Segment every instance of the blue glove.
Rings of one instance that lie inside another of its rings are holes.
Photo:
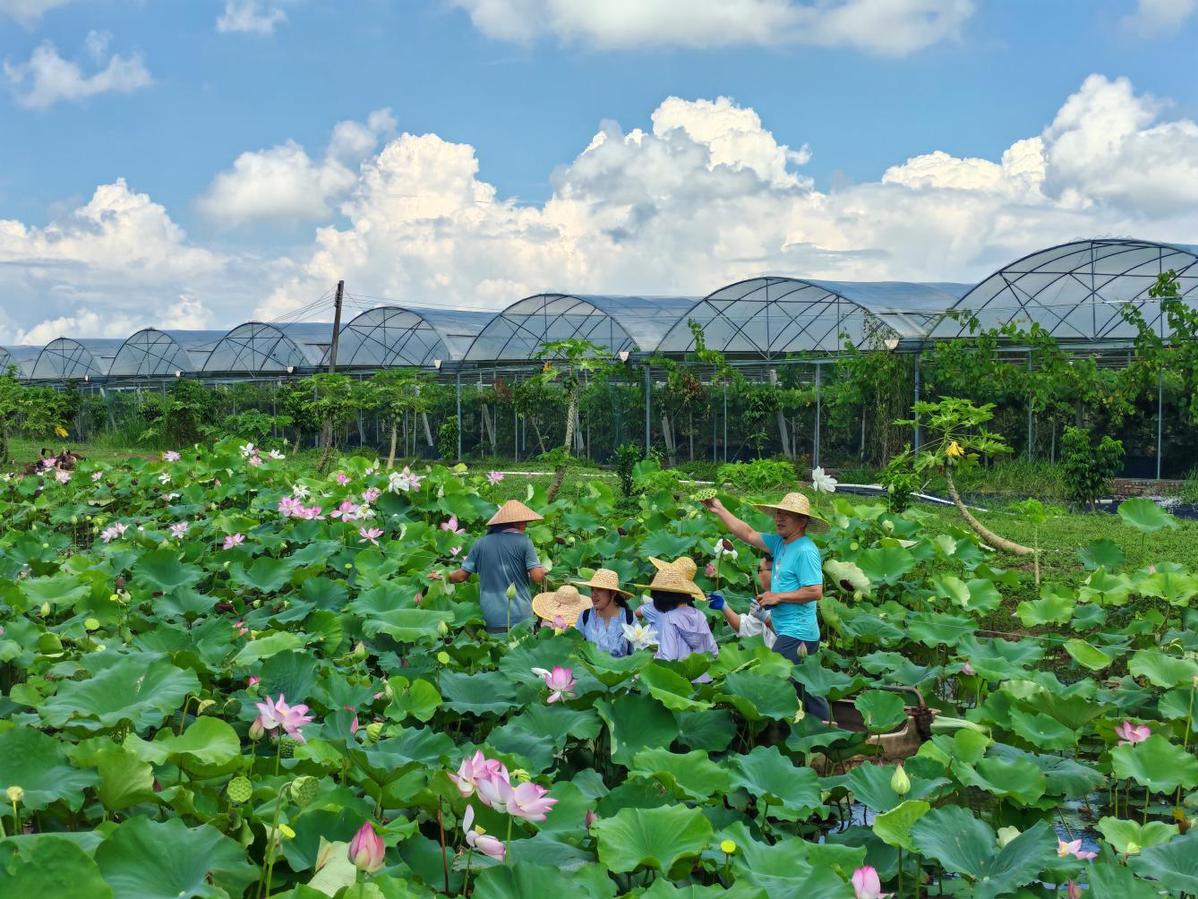
[[[711,608],[718,611],[723,609],[725,605],[725,599],[721,593],[717,592],[708,593],[709,604]]]

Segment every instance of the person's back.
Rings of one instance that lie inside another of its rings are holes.
[[[526,534],[518,530],[510,529],[486,534],[473,545],[462,566],[468,572],[477,573],[480,581],[480,604],[488,630],[501,630],[531,617],[531,595],[529,571],[540,565],[534,546]],[[511,585],[515,585],[515,596],[509,599],[507,592]]]
[[[718,655],[718,648],[704,614],[690,604],[682,604],[666,611],[659,610],[652,602],[642,607],[644,616],[657,630],[658,649],[654,657],[665,660],[680,660],[695,652],[706,652],[712,655]]]

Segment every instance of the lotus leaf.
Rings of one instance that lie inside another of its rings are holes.
[[[1031,881],[1041,869],[1050,864],[1055,856],[1055,843],[1050,825],[1043,821],[1038,822],[999,850],[995,831],[964,808],[953,806],[931,810],[912,827],[912,841],[918,851],[936,860],[948,870],[968,877],[974,884],[974,896],[978,899],[992,899]]]
[[[668,873],[679,860],[696,856],[709,845],[713,833],[711,825],[699,810],[675,805],[649,809],[625,808],[612,817],[599,820],[591,828],[597,839],[599,859],[610,870],[616,872],[630,872],[644,867]]]
[[[1181,747],[1171,743],[1159,734],[1152,734],[1142,742],[1117,746],[1111,752],[1112,771],[1116,777],[1133,780],[1154,792],[1173,793],[1179,786],[1190,790],[1198,785],[1198,758]]]

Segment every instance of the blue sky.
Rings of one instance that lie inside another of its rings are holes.
[[[234,0],[261,16],[282,13],[268,33],[218,30],[226,0],[0,0],[0,217],[37,230],[69,218],[102,186],[124,179],[129,191],[146,196],[183,230],[187,247],[220,255],[226,275],[245,264],[247,251],[279,269],[311,267],[316,228],[350,224],[339,204],[353,188],[330,194],[327,216],[250,216],[237,219],[202,213],[200,199],[239,155],[293,142],[318,161],[336,124],[389,108],[395,127],[380,129],[378,149],[404,132],[473,147],[479,179],[539,214],[556,194],[563,167],[572,167],[605,119],[627,131],[651,128],[650,116],[671,95],[689,101],[726,97],[756,114],[777,145],[811,154],[789,166],[820,194],[878,182],[888,168],[933,151],[997,162],[1014,142],[1039,135],[1091,75],[1127,78],[1137,102],[1169,101],[1152,107],[1159,121],[1198,120],[1198,83],[1192,61],[1198,24],[1191,0],[904,0],[917,18],[932,7],[951,7],[958,23],[916,47],[880,48],[854,38],[811,38],[800,32],[779,42],[739,37],[728,42],[669,29],[614,42],[579,29],[569,33],[546,26],[525,40],[502,37],[503,27],[473,19],[475,0],[350,0]],[[30,101],[33,72],[23,67],[46,45],[88,77],[116,58],[141,60],[141,85],[46,102]],[[419,266],[420,277],[363,271],[363,284],[374,291],[418,288],[436,282],[436,273]],[[54,297],[98,297],[99,285],[59,285]],[[942,275],[959,278],[987,254],[978,250]],[[741,0],[748,7],[801,7],[807,0]],[[169,291],[194,294],[186,278],[174,278]],[[369,152],[346,163],[351,172],[374,159]],[[528,0],[525,10],[550,8],[557,0]],[[879,248],[814,242],[867,254]],[[10,310],[10,331],[32,323]],[[786,262],[785,241],[769,259],[776,266]],[[503,272],[482,272],[475,282],[503,280]],[[613,280],[592,266],[593,287]],[[871,0],[834,0],[830,5],[868,5]],[[459,297],[475,289],[463,283],[454,288]],[[517,293],[528,280],[511,278]]]

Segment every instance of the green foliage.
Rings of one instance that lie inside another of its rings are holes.
[[[1061,464],[1067,497],[1072,500],[1093,507],[1097,499],[1111,492],[1114,479],[1122,465],[1124,452],[1122,443],[1105,434],[1096,446],[1090,432],[1083,428],[1069,427],[1063,433],[1061,443]]]
[[[717,472],[716,479],[718,483],[731,485],[736,490],[753,494],[758,494],[784,487],[789,488],[796,482],[795,470],[789,462],[769,459],[761,459],[748,462],[735,462],[720,466]]]
[[[616,471],[620,481],[621,494],[625,497],[630,497],[634,494],[635,478],[634,472],[636,464],[642,460],[643,451],[638,444],[625,443],[616,448]]]
[[[436,436],[436,444],[438,453],[441,459],[448,461],[457,461],[459,433],[458,421],[456,417],[450,417],[443,422],[438,429]]]

